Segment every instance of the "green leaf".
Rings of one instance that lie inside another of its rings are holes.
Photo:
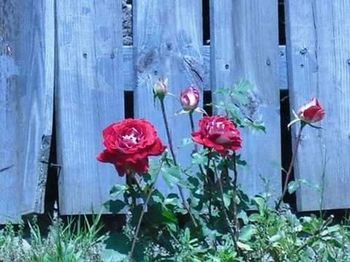
[[[119,213],[124,209],[126,205],[127,204],[120,200],[110,200],[104,203],[104,207],[111,212],[115,214]]]
[[[171,223],[167,223],[167,225],[166,225],[170,231],[175,232],[179,231],[178,230],[177,226],[175,225],[177,224]]]
[[[127,236],[122,233],[117,232],[119,233],[114,233],[109,236],[106,241],[106,249],[111,249],[119,252],[119,253],[127,255],[129,251],[130,247],[130,241]]]
[[[242,220],[244,224],[248,224],[249,223],[249,219],[247,213],[243,210],[242,210],[237,214],[237,218],[242,219]]]
[[[250,247],[251,246],[245,243],[243,243],[239,241],[237,241],[237,246],[242,250],[248,251],[252,251],[253,249]]]
[[[208,157],[206,155],[199,153],[195,153],[193,154],[192,155],[192,164],[197,165],[205,165],[208,161]]]
[[[278,241],[283,238],[283,236],[285,235],[280,232],[278,232],[278,233],[269,238],[269,242],[272,243],[274,243]]]
[[[245,226],[240,230],[239,239],[240,240],[244,242],[246,242],[250,241],[251,237],[256,233],[256,229],[254,225],[249,224]]]
[[[101,254],[101,258],[103,262],[121,262],[126,261],[128,260],[128,256],[125,254],[121,254],[120,252],[110,249],[103,249],[103,250]]]
[[[257,196],[258,197],[254,197],[254,200],[257,206],[259,211],[260,211],[260,213],[264,211],[266,208],[266,202],[264,198]]]
[[[296,192],[296,191],[300,186],[300,185],[299,181],[292,181],[288,183],[288,190],[289,194],[291,194],[295,192]]]
[[[162,216],[168,220],[168,221],[172,222],[177,223],[177,219],[174,213],[172,212],[167,208],[163,207],[162,210]]]
[[[116,200],[120,194],[124,193],[127,189],[127,186],[122,184],[116,184],[114,185],[113,185],[110,191],[110,197],[112,200]]]
[[[223,196],[224,204],[227,209],[230,205],[231,203],[232,196],[228,195],[230,194],[225,194],[224,192]]]
[[[190,187],[190,185],[187,181],[183,179],[181,175],[181,171],[179,167],[177,166],[170,166],[166,167],[163,167],[162,170],[162,174],[165,181],[170,188],[171,188],[175,185],[177,185],[188,188]]]

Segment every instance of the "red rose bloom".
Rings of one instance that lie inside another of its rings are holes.
[[[148,168],[148,156],[153,156],[160,155],[165,150],[165,146],[162,143],[157,135],[156,131],[152,124],[146,120],[142,119],[126,119],[112,124],[103,130],[104,146],[107,148],[97,156],[97,159],[102,162],[106,162],[114,164],[120,176],[123,176],[128,169],[139,173],[147,172]]]
[[[325,114],[324,109],[316,98],[313,98],[310,102],[306,104],[299,109],[298,114],[299,119],[300,119],[305,122],[310,123],[318,122],[318,121],[322,120]]]
[[[222,116],[206,116],[199,120],[199,130],[192,133],[192,140],[207,147],[212,148],[216,151],[223,155],[227,155],[230,150],[235,151],[240,149],[242,140],[240,135],[240,131],[236,128],[232,121],[226,117]]]

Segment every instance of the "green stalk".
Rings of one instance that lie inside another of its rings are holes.
[[[154,190],[154,185],[155,185],[159,174],[161,169],[161,167],[160,167],[157,173],[151,186],[148,194],[145,201],[139,218],[133,239],[131,249],[128,257],[129,261],[132,261],[133,255],[137,240],[138,240],[138,236],[143,218],[144,215],[147,210],[147,207],[151,196]]]
[[[176,159],[176,156],[174,152],[171,134],[170,135],[170,130],[167,118],[164,102],[164,99],[160,99],[161,108],[163,119],[165,126],[167,136],[169,147],[169,149],[173,158],[174,164],[176,166],[178,166]],[[184,194],[182,189],[178,184],[177,186],[183,205],[187,211],[195,227],[197,227],[197,224],[193,216],[189,206],[184,196]]]
[[[301,137],[302,131],[305,126],[306,125],[302,122],[299,129],[298,134],[295,145],[295,147],[292,153],[292,157],[286,176],[284,184],[283,191],[275,207],[276,210],[278,210],[287,192],[288,188],[288,182],[290,178],[291,173],[296,159],[298,148],[301,141]]]

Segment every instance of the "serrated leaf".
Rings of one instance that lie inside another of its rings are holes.
[[[122,184],[117,184],[113,185],[110,191],[110,197],[112,200],[116,200],[117,199],[119,195],[123,194],[127,189],[127,186]]]
[[[243,243],[239,241],[237,241],[237,246],[242,250],[248,251],[252,251],[253,249],[250,247],[251,246],[245,243]]]
[[[207,155],[206,157],[205,155],[198,153],[194,153],[192,156],[192,164],[199,165],[199,164],[201,165],[205,165],[208,161]]]
[[[170,166],[172,167],[163,167],[162,170],[162,174],[165,181],[170,188],[171,188],[175,185],[179,185],[179,186],[187,188],[191,188],[191,186],[187,181],[183,179],[181,175],[181,171],[179,167],[175,166]]]
[[[269,242],[272,243],[279,241],[283,236],[283,233],[282,235],[279,231],[278,233],[269,238]]]
[[[104,207],[111,212],[115,214],[120,213],[126,206],[126,205],[123,201],[116,199],[118,200],[110,200],[104,203]]]
[[[249,224],[247,225],[242,227],[241,231],[240,229],[239,240],[240,240],[244,242],[248,242],[251,238],[256,232],[256,229],[254,225],[249,225]]]
[[[291,194],[295,192],[296,192],[296,191],[300,186],[300,185],[299,181],[292,181],[288,183],[288,190],[289,194]]]
[[[264,199],[261,197],[254,197],[254,200],[257,206],[259,211],[261,212],[265,210],[266,208],[266,203],[265,199]]]
[[[225,194],[224,192],[223,196],[224,204],[227,209],[229,206],[230,206],[232,197],[228,194]]]
[[[177,219],[174,213],[172,212],[168,209],[164,207],[162,209],[162,216],[168,220],[169,221],[174,222],[172,223],[177,223]]]
[[[260,214],[256,213],[252,214],[249,216],[249,221],[254,222],[258,222],[262,219],[261,218]]]
[[[244,224],[248,224],[249,223],[249,219],[247,213],[245,211],[241,210],[237,215],[237,218],[242,219],[242,220]]]

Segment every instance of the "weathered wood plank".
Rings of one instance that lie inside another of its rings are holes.
[[[103,148],[101,135],[102,129],[112,122],[124,118],[124,112],[122,39],[121,0],[90,1],[73,0],[57,1],[57,11],[58,75],[56,104],[57,118],[57,138],[58,160],[63,167],[59,179],[59,208],[61,214],[75,214],[97,212],[101,211],[101,204],[109,199],[109,188],[119,180],[113,166],[97,162],[96,155]]]
[[[350,154],[350,142],[349,138],[350,122],[350,109],[349,105],[350,93],[350,73],[349,69],[350,47],[350,2],[345,0],[308,1],[300,0],[290,0],[286,2],[287,29],[288,70],[290,89],[291,107],[296,110],[304,103],[314,96],[319,98],[325,108],[326,114],[325,120],[321,124],[324,130],[318,130],[307,127],[304,131],[295,166],[295,177],[305,179],[313,185],[318,185],[322,188],[318,190],[303,186],[297,195],[299,211],[318,210],[321,206],[320,202],[323,197],[323,209],[350,208],[350,193],[349,189],[350,165],[348,158]],[[293,138],[296,134],[296,129],[293,129]]]
[[[211,26],[211,76],[212,90],[221,87],[232,87],[235,82],[241,79],[249,80],[255,87],[251,96],[251,107],[245,110],[253,119],[262,119],[266,126],[266,134],[254,132],[243,131],[243,140],[242,157],[248,161],[248,168],[241,170],[239,180],[245,190],[251,195],[266,191],[266,186],[260,177],[265,177],[269,182],[270,190],[276,194],[281,191],[281,181],[280,126],[278,72],[279,62],[277,1],[272,0],[264,1],[242,0],[226,0],[218,1],[212,0],[210,4]],[[213,96],[216,100],[223,99]]]
[[[0,199],[0,224],[10,221],[18,221],[20,218],[20,194],[13,194],[13,191],[20,191],[18,173],[19,168],[17,164],[16,149],[17,114],[16,109],[15,90],[16,88],[15,79],[19,73],[19,69],[13,56],[13,48],[16,41],[18,26],[18,7],[16,1],[10,1],[6,2],[0,2],[0,124],[0,171],[0,188],[1,192]]]
[[[155,126],[163,142],[167,144],[165,130],[160,109],[159,102],[154,106],[152,90],[153,84],[156,79],[165,77],[169,79],[169,91],[177,96],[180,94],[180,90],[191,84],[196,84],[203,89],[203,63],[200,49],[202,40],[201,13],[201,1],[188,1],[157,0],[153,1],[135,1],[134,6],[134,33],[135,61],[137,73],[137,86],[135,92],[135,112],[137,117],[141,117],[149,119]],[[182,138],[190,137],[190,128],[188,115],[183,115],[175,116],[175,112],[181,110],[181,106],[175,98],[168,96],[165,100],[173,140],[175,145],[180,145]],[[192,147],[175,148],[176,154],[179,161],[184,164],[188,164]],[[160,179],[158,185],[165,192],[170,189]]]
[[[4,223],[8,220],[17,220],[21,215],[34,212],[42,214],[44,207],[44,201],[45,187],[48,169],[47,164],[50,149],[52,129],[53,103],[54,38],[54,6],[53,1],[21,1],[13,0],[1,2],[0,7],[1,24],[0,29],[0,72],[0,119],[1,123],[0,142],[0,170],[4,167],[12,167],[2,172],[0,176],[0,189],[1,193],[0,210],[0,222]]]
[[[125,46],[123,48],[123,68],[124,76],[125,90],[131,91],[134,90],[136,83],[135,79],[136,71],[134,64],[133,53],[133,47]],[[279,87],[282,91],[288,89],[286,53],[285,46],[280,46],[279,49],[279,62],[278,60],[279,66]],[[210,90],[210,46],[201,46],[201,53],[203,61],[203,82],[202,87],[203,85],[204,90]]]

